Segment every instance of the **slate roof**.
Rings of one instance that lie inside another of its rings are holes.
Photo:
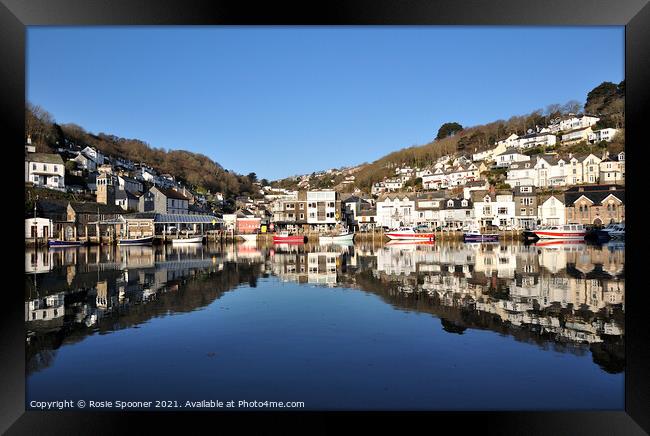
[[[64,163],[60,155],[55,153],[30,153],[25,156],[25,161],[31,162],[42,163],[59,164],[63,165]]]
[[[98,212],[101,214],[122,214],[124,211],[120,206],[93,202],[71,202],[70,204],[75,213],[90,214],[97,214]]]
[[[188,201],[190,200],[180,192],[174,190],[170,188],[163,188],[159,186],[155,186],[150,189],[156,189],[159,191],[168,198],[183,200]]]
[[[625,201],[625,190],[623,186],[617,185],[588,185],[584,186],[578,186],[567,189],[564,193],[565,205],[570,207],[582,196],[586,197],[596,205],[602,205],[602,201],[610,195],[613,195],[624,203]]]

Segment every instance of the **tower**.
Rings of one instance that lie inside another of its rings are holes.
[[[114,176],[107,173],[103,173],[98,175],[96,181],[96,201],[99,203],[115,205],[115,189]]]

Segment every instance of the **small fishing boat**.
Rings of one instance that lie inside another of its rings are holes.
[[[334,235],[319,235],[319,243],[334,243],[336,242],[341,243],[352,242],[354,238],[355,234],[354,232],[342,231],[341,233]]]
[[[203,236],[197,236],[199,237],[184,238],[180,238],[172,239],[172,245],[193,244],[199,243],[203,243]]]
[[[584,239],[587,233],[586,230],[582,224],[578,224],[570,223],[571,224],[560,225],[556,225],[541,227],[532,231],[540,239]]]
[[[463,233],[463,238],[464,242],[491,242],[498,241],[499,235],[495,233],[487,233],[483,234],[477,229],[473,229]]]
[[[435,240],[435,234],[432,232],[423,231],[419,231],[413,227],[400,227],[400,228],[388,231],[385,234],[389,239],[394,240],[420,240],[431,241]]]
[[[306,243],[307,237],[303,235],[292,235],[287,232],[280,232],[273,235],[273,243]]]
[[[257,234],[255,233],[251,233],[247,234],[238,234],[237,236],[245,241],[256,241],[257,239]]]
[[[130,238],[118,238],[117,243],[120,245],[151,245],[153,242],[154,237],[152,236],[148,236],[150,237]]]
[[[53,239],[49,239],[48,242],[48,246],[51,247],[77,247],[82,246],[86,243],[83,241],[69,241]]]

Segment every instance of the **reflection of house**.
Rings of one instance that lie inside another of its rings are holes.
[[[25,302],[25,322],[51,321],[55,320],[58,318],[62,319],[65,313],[64,302],[64,292],[60,292],[55,294],[49,295],[43,298],[39,298],[31,300]]]

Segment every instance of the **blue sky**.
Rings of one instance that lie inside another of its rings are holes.
[[[241,173],[256,172],[258,177],[271,179],[374,160],[389,152],[433,140],[441,123],[455,121],[468,126],[504,119],[556,103],[578,100],[583,104],[588,91],[604,81],[619,82],[624,78],[624,27],[486,27],[428,26],[422,27],[29,27],[27,37],[27,99],[49,111],[60,124],[73,122],[93,133],[103,132],[146,141],[153,146],[168,149],[184,149],[208,155],[228,169]]]

